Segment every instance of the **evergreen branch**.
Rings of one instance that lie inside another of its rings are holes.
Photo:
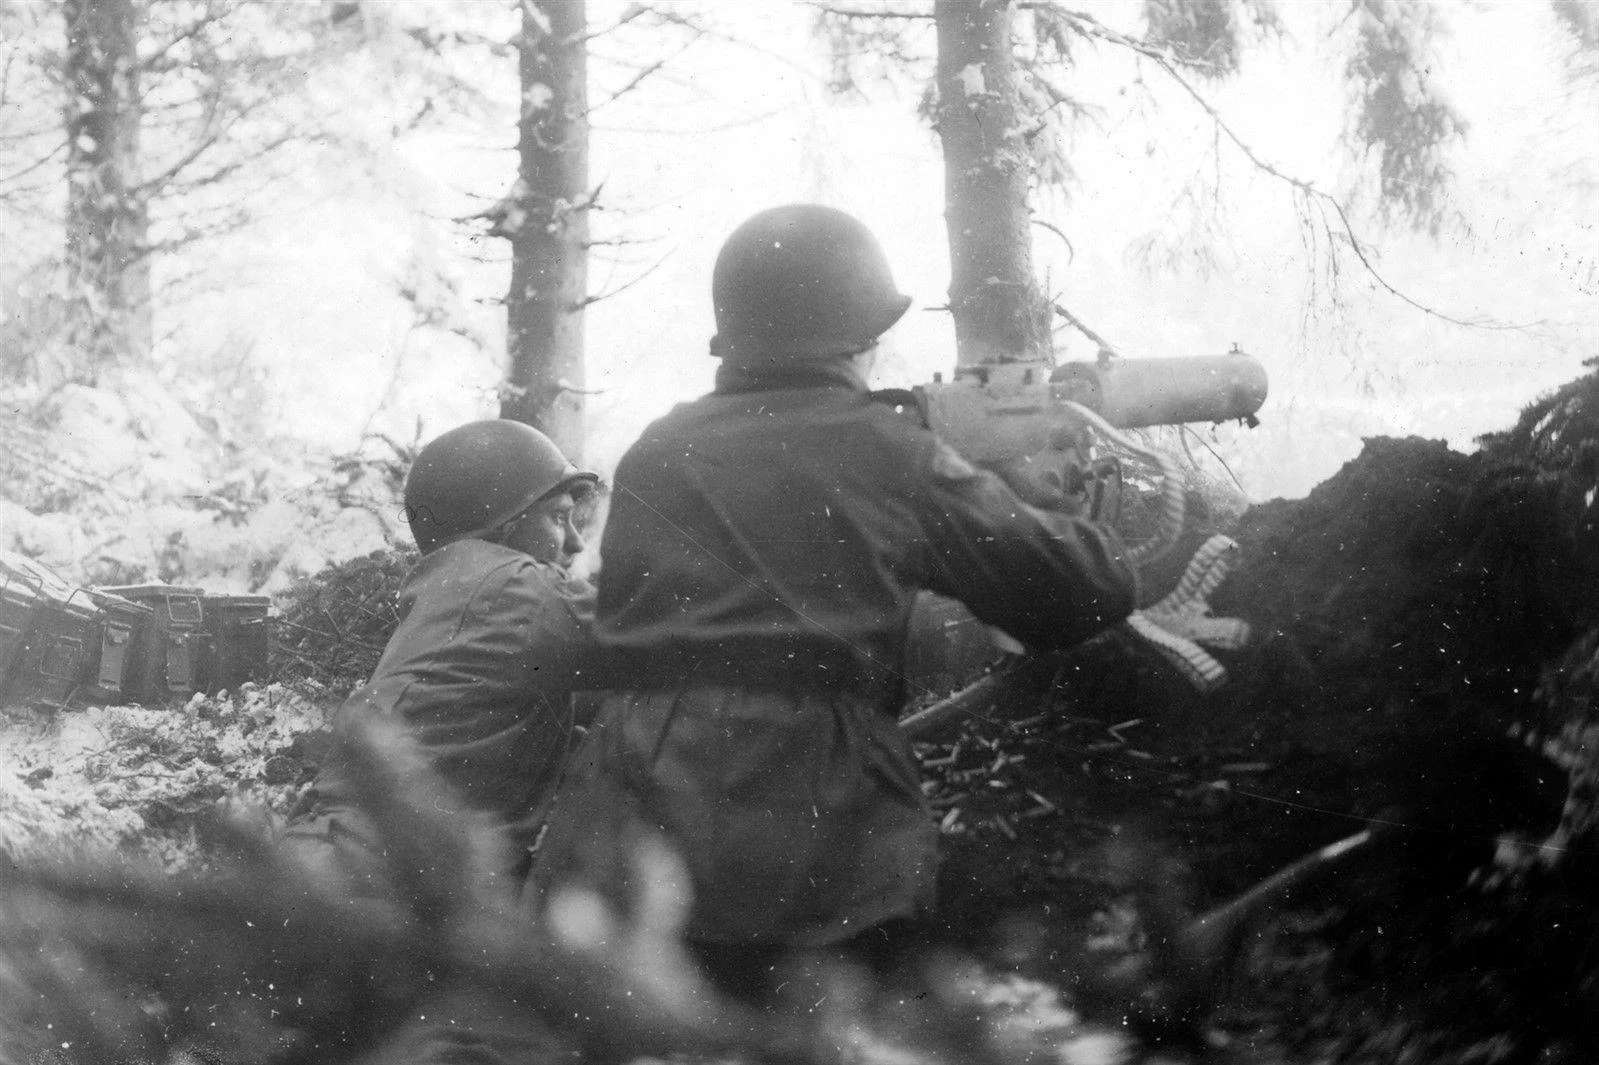
[[[226,210],[214,213],[211,217],[189,222],[172,235],[158,241],[152,241],[139,251],[136,260],[166,254],[208,240],[238,232],[251,223],[252,217],[249,208],[243,205],[236,205]],[[179,282],[200,276],[202,272],[197,270],[178,278]]]
[[[283,130],[257,144],[245,154],[226,162],[218,164],[208,172],[191,177],[175,175],[169,184],[172,189],[182,192],[191,191],[221,182],[246,167],[260,162],[280,149],[298,140],[299,136],[292,130]],[[227,128],[232,128],[231,121]]]
[[[632,278],[618,286],[607,291],[587,296],[581,301],[570,309],[575,312],[593,304],[620,294],[641,282],[661,267],[672,256],[670,251],[663,255],[653,264]]]
[[[159,174],[138,186],[135,191],[135,196],[146,199],[160,192],[182,172],[223,139],[234,122],[219,120],[222,107],[220,100],[214,95],[206,100],[206,110],[201,122],[202,131],[188,149]]]
[[[627,247],[637,245],[659,243],[662,237],[639,238],[627,238],[590,239],[584,242],[584,247],[592,249],[598,247]]]
[[[603,28],[586,33],[572,43],[587,45],[588,43],[614,32],[645,15],[656,13],[649,5],[641,4],[633,4],[614,22]]]
[[[7,50],[4,65],[0,69],[0,112],[4,112],[10,103],[11,73],[12,68],[22,50],[19,45],[14,44]]]
[[[57,122],[30,129],[6,133],[0,133],[0,143],[11,144],[34,139],[47,134],[55,133],[60,126]]]
[[[9,174],[0,177],[0,185],[6,185],[31,173],[45,166],[66,148],[65,142],[57,144],[47,155]]]
[[[602,108],[613,104],[619,99],[636,89],[652,75],[658,72],[669,63],[681,56],[703,36],[705,31],[696,29],[694,36],[674,52],[654,61],[638,71],[631,79],[601,102],[590,106],[583,113],[582,117],[586,118]]]
[[[1024,8],[1051,11],[1072,21],[1080,32],[1126,49],[1154,63],[1166,74],[1210,117],[1215,126],[1245,157],[1255,168],[1331,208],[1347,242],[1362,267],[1378,286],[1395,298],[1428,316],[1466,328],[1493,330],[1523,330],[1541,323],[1506,323],[1465,319],[1449,314],[1423,303],[1400,290],[1377,269],[1343,205],[1336,197],[1306,180],[1292,176],[1266,160],[1234,130],[1217,109],[1177,68],[1181,66],[1205,68],[1206,64],[1180,58],[1147,42],[1113,30],[1089,14],[1064,8],[1046,0],[1020,4]]]
[[[226,19],[242,7],[239,3],[225,3],[215,6],[208,6],[204,12],[193,21],[180,29],[172,36],[158,45],[147,55],[138,57],[135,64],[142,73],[161,73],[184,66],[181,62],[166,62],[166,56],[179,45],[195,38],[209,27]]]
[[[820,13],[846,19],[874,19],[932,21],[935,17],[932,12],[920,12],[885,9],[880,10],[874,9],[845,8],[823,3],[813,3],[809,5]]]
[[[665,136],[700,136],[755,125],[781,114],[787,108],[780,106],[756,114],[698,127],[666,128],[658,125],[650,126],[633,126],[598,123],[592,124],[590,128],[607,132]]]
[[[778,51],[756,44],[737,35],[705,26],[693,17],[661,8],[652,9],[652,14],[663,23],[693,30],[713,39],[748,50],[778,62],[804,77],[816,82],[826,82],[809,67]]]
[[[0,431],[0,439],[6,443],[7,464],[18,468],[25,467],[104,492],[119,502],[131,502],[131,497],[110,477],[81,468],[70,461],[53,455],[54,445],[41,434],[24,426],[7,424]]]
[[[7,204],[31,203],[36,198],[47,194],[47,190],[52,190],[56,188],[58,183],[51,181],[41,181],[41,182],[4,189],[0,189],[0,203]]]
[[[225,1061],[358,1062],[435,999],[435,982],[489,989],[491,1002],[516,1003],[586,1062],[686,1055],[818,1065],[831,1059],[816,1018],[796,1011],[758,1012],[723,997],[703,979],[678,939],[687,906],[680,863],[662,846],[643,838],[627,849],[629,898],[603,899],[572,885],[553,893],[546,918],[535,922],[519,909],[496,871],[503,845],[496,831],[462,806],[420,760],[410,739],[388,725],[356,730],[340,748],[358,810],[373,839],[372,896],[352,907],[335,874],[236,822],[213,818],[205,823],[212,868],[173,874],[149,864],[90,854],[0,865],[0,1061],[37,1061],[42,1042],[73,1044],[75,1061],[159,1060],[189,1040],[217,1047]],[[168,1007],[159,1013],[139,1008],[148,997]]]
[[[427,52],[436,56],[443,56],[447,46],[480,47],[487,49],[492,55],[499,56],[509,53],[514,47],[510,42],[494,38],[482,33],[458,28],[447,32],[437,32],[427,27],[416,26],[404,29],[405,35]]]
[[[1524,330],[1540,323],[1508,323],[1462,319],[1426,305],[1398,289],[1376,268],[1343,205],[1336,197],[1306,180],[1292,176],[1261,157],[1226,121],[1215,107],[1163,56],[1146,53],[1211,119],[1217,129],[1260,171],[1298,190],[1305,195],[1331,208],[1351,249],[1366,272],[1381,288],[1395,298],[1426,315],[1461,327],[1500,331]]]
[[[1062,7],[1051,0],[1037,0],[1037,2],[1025,2],[1018,5],[1021,9],[1050,12],[1070,21],[1080,34],[1128,49],[1153,60],[1184,66],[1210,73],[1218,72],[1216,65],[1200,60],[1179,56],[1146,40],[1136,38],[1112,29],[1089,13]]]
[[[1186,425],[1179,425],[1180,434],[1179,438],[1183,444],[1184,450],[1193,465],[1197,468],[1198,464],[1194,460],[1186,441],[1186,436],[1191,436],[1201,444],[1222,467],[1242,494],[1248,499],[1254,499],[1233,469],[1213,446],[1196,432]]]
[[[1052,303],[1053,310],[1079,332],[1099,347],[1103,351],[1113,355],[1117,354],[1116,349],[1109,344],[1103,337],[1088,326],[1059,302]]]
[[[281,617],[272,617],[272,625],[289,628],[322,639],[332,639],[337,642],[351,645],[375,652],[380,653],[384,650],[384,646],[363,641],[347,635],[336,635],[330,636],[326,631],[302,625],[286,620]]]
[[[1030,139],[1044,128],[1048,114],[1059,107],[1065,107],[1074,119],[1090,119],[1094,117],[1091,108],[1073,97],[1043,74],[1033,62],[1018,63],[1031,76],[1032,82],[1044,91],[1051,101],[1050,106],[1038,114],[1037,122],[1032,128],[1024,132],[1024,137]]]
[[[1037,217],[1029,219],[1033,224],[1054,234],[1062,240],[1068,250],[1069,262],[1075,259],[1075,246],[1065,232],[1053,224]]]

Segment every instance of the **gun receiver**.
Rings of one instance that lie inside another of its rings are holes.
[[[1156,468],[1160,475],[1160,509],[1153,538],[1128,546],[1130,561],[1141,567],[1175,545],[1182,532],[1186,497],[1183,477],[1167,456],[1123,434],[1123,430],[1163,425],[1243,419],[1251,423],[1267,394],[1267,375],[1258,360],[1236,350],[1228,355],[1150,359],[1111,358],[1062,364],[1016,363],[963,368],[952,382],[936,380],[894,400],[916,405],[929,427],[969,460],[998,469],[1031,502],[1109,520],[1101,511],[1106,479],[1122,480],[1118,462],[1095,457],[1092,438],[1095,434]],[[1018,660],[984,674],[1001,650],[1021,652],[1020,645],[982,624],[959,604],[924,592],[910,620],[906,677],[908,690],[920,696],[957,689],[953,694],[922,706],[900,723],[914,738],[925,739],[972,716],[980,717],[1001,698]],[[1203,596],[1224,574],[1231,541],[1214,536],[1193,560],[1178,587],[1164,599],[1129,619],[1134,629],[1206,691],[1221,683],[1226,671],[1193,642],[1232,647],[1247,639],[1248,627],[1233,619],[1211,619]]]
[[[1226,355],[1151,359],[1122,359],[1103,354],[1098,360],[1052,365],[1040,362],[963,367],[948,384],[938,378],[914,391],[929,426],[946,442],[973,461],[998,469],[1030,502],[1099,517],[1105,478],[1122,479],[1119,465],[1097,459],[1090,430],[1160,470],[1162,513],[1155,538],[1130,550],[1135,564],[1144,564],[1170,548],[1181,533],[1184,503],[1183,481],[1170,459],[1122,433],[1127,429],[1201,421],[1252,420],[1267,395],[1266,373],[1257,359],[1236,350]]]
[[[916,389],[931,428],[969,459],[982,463],[1000,463],[1033,456],[1052,447],[1073,446],[1086,421],[1075,407],[1086,408],[1117,429],[1253,418],[1266,397],[1268,386],[1264,367],[1253,357],[1236,350],[1226,355],[1145,359],[1102,358],[1053,366],[1043,363],[1010,363],[961,369],[951,383],[939,380]]]

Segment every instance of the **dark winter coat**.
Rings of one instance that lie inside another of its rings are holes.
[[[694,894],[689,936],[719,943],[822,943],[840,940],[888,918],[912,914],[929,901],[937,835],[907,743],[896,727],[907,621],[919,588],[960,599],[979,617],[1037,648],[1067,647],[1123,620],[1134,607],[1134,577],[1114,536],[1075,519],[1045,520],[993,475],[979,472],[914,422],[872,399],[847,364],[837,362],[778,375],[724,369],[715,392],[656,421],[624,456],[616,473],[603,544],[596,636],[630,691],[608,696],[559,797],[535,877],[546,885],[576,878],[613,893],[628,871],[616,843],[661,831],[685,858]]]
[[[519,552],[478,539],[464,539],[424,555],[399,592],[401,619],[368,683],[352,694],[334,715],[334,747],[308,798],[313,815],[297,831],[361,837],[361,818],[346,805],[349,788],[338,760],[339,736],[366,721],[383,718],[403,725],[428,763],[475,810],[485,812],[508,829],[513,863],[530,849],[543,822],[546,804],[567,758],[577,724],[571,690],[584,685],[594,662],[592,585]]]

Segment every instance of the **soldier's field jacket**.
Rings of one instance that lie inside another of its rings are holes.
[[[485,812],[508,828],[512,853],[525,855],[542,823],[546,803],[573,742],[575,719],[571,692],[592,666],[593,586],[517,551],[476,539],[462,539],[424,555],[400,592],[400,622],[368,683],[355,691],[334,715],[334,746],[308,797],[312,829],[361,839],[363,820],[348,805],[350,784],[338,758],[339,738],[361,723],[378,717],[403,726],[425,759],[473,809]]]
[[[919,425],[872,399],[852,371],[842,363],[779,374],[724,369],[714,394],[678,407],[648,428],[618,466],[603,544],[596,631],[612,676],[628,687],[607,698],[559,796],[537,873],[543,883],[626,878],[616,843],[660,832],[682,852],[695,895],[688,934],[710,942],[815,943],[838,940],[881,920],[912,913],[928,901],[934,868],[935,829],[908,746],[896,727],[905,632],[915,593],[925,588],[962,601],[980,618],[1038,649],[1070,646],[1124,619],[1134,607],[1134,576],[1115,537],[1090,523],[1031,512],[996,476],[974,469]]]

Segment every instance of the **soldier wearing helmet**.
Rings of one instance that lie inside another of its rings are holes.
[[[598,476],[577,469],[546,436],[531,427],[511,420],[497,419],[470,423],[439,436],[420,452],[405,484],[405,516],[418,547],[424,555],[461,540],[476,539],[500,543],[549,563],[564,563],[583,548],[581,537],[570,523],[571,509],[563,506],[564,496],[579,504],[591,494]],[[564,520],[529,525],[539,515]]]
[[[577,469],[547,437],[527,425],[507,420],[484,420],[460,426],[431,441],[418,455],[405,484],[406,517],[422,556],[399,593],[400,622],[369,681],[348,698],[334,716],[335,749],[303,803],[307,808],[290,835],[338,843],[340,876],[353,878],[357,894],[368,888],[361,881],[362,818],[347,802],[349,787],[338,759],[338,737],[376,719],[398,723],[414,738],[422,755],[471,808],[490,814],[506,828],[505,872],[521,876],[543,820],[545,802],[566,759],[576,722],[571,694],[592,664],[592,585],[567,573],[567,565],[584,545],[574,517],[596,489],[597,475]]]
[[[721,360],[714,391],[653,423],[620,461],[604,538],[595,636],[630,690],[609,693],[561,791],[534,877],[549,892],[575,882],[617,895],[628,866],[616,843],[660,831],[684,857],[694,897],[684,934],[728,987],[761,980],[781,953],[799,947],[892,942],[930,903],[936,860],[936,828],[896,717],[906,695],[901,656],[913,597],[922,588],[961,600],[980,618],[1036,648],[1067,647],[1125,619],[1134,606],[1134,576],[1114,534],[1086,522],[1034,512],[994,475],[975,469],[923,428],[870,396],[864,380],[876,343],[909,307],[872,233],[844,211],[794,204],[758,213],[727,238],[714,267],[715,356]]]
[[[521,887],[548,805],[580,722],[572,691],[593,685],[593,586],[567,572],[569,562],[584,546],[577,518],[597,489],[597,475],[579,469],[541,432],[513,420],[483,420],[445,432],[421,450],[405,482],[405,514],[422,557],[398,594],[401,619],[369,681],[350,696],[333,716],[334,746],[287,835],[302,859],[361,904],[382,908],[395,903],[388,865],[359,805],[360,789],[338,752],[372,722],[400,726],[424,761],[472,809],[503,831],[497,873],[513,895]],[[515,999],[467,981],[444,979],[385,1051],[392,1060],[422,1063],[535,1061],[552,1054],[553,1038]]]

